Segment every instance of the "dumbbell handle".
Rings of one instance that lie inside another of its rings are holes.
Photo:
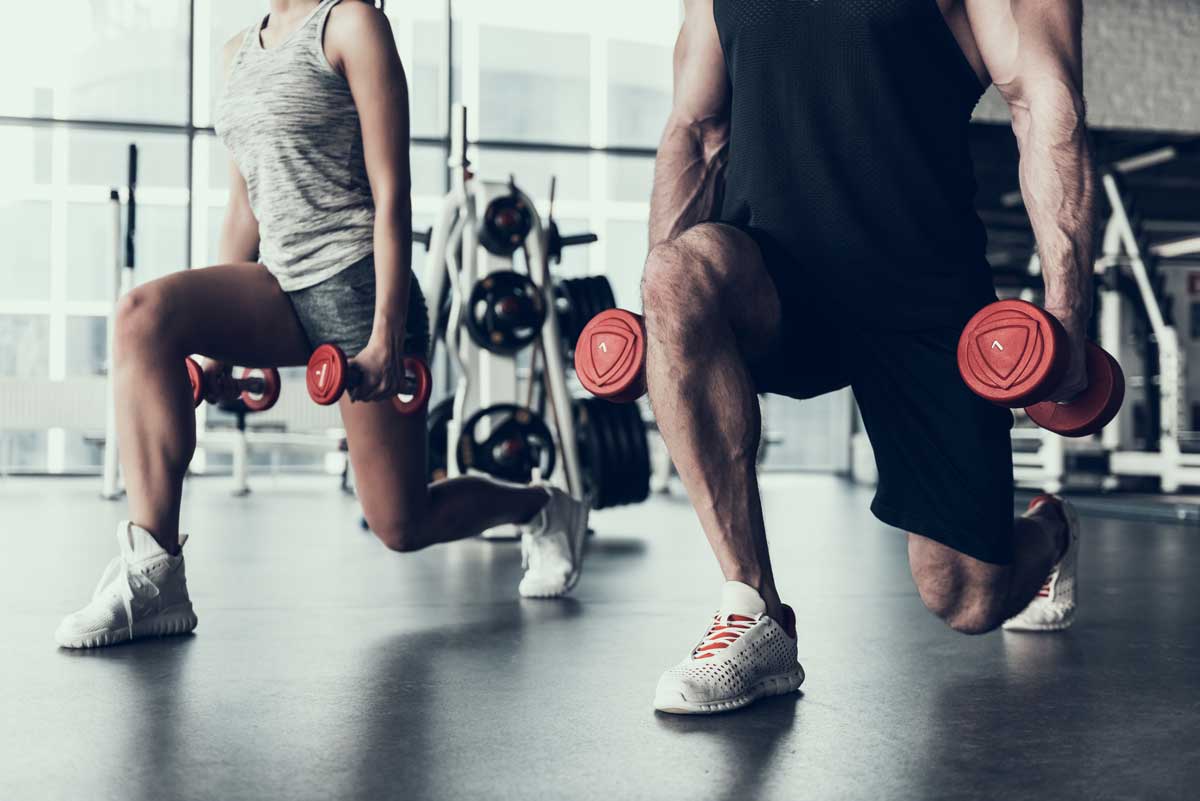
[[[253,376],[249,377],[232,379],[239,392],[249,392],[255,394],[263,394],[267,389],[265,381],[259,376]]]
[[[345,390],[360,386],[364,377],[361,367],[351,362],[340,348],[328,342],[316,348],[309,361],[306,378],[309,394],[318,404],[331,405],[337,402]],[[392,400],[394,407],[402,414],[416,413],[423,409],[428,400],[432,383],[428,368],[424,361],[418,357],[409,355],[402,358],[404,372],[399,381],[400,386]],[[410,396],[407,401],[402,395]]]
[[[420,378],[414,373],[406,370],[399,383],[398,394],[415,395],[420,389]],[[363,373],[360,367],[351,361],[347,367],[346,386],[347,390],[358,387],[362,383]]]

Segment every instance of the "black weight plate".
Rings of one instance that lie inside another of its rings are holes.
[[[546,314],[545,304],[541,292],[528,276],[514,271],[498,271],[481,278],[472,289],[467,305],[466,326],[471,339],[481,348],[502,355],[511,355],[525,348],[535,340],[540,333]]]
[[[568,355],[573,353],[575,344],[582,330],[583,323],[580,319],[577,301],[574,295],[574,288],[573,279],[567,279],[556,286],[556,307],[559,313],[560,333],[564,341]]]
[[[587,398],[577,402],[576,424],[577,428],[576,434],[580,452],[581,469],[584,474],[585,491],[591,499],[593,508],[599,508],[600,494],[603,487],[605,464],[605,455],[601,450],[596,411],[598,407],[594,398]]]
[[[588,292],[591,306],[594,310],[593,316],[603,311],[616,307],[615,297],[608,279],[604,276],[593,276],[588,279]]]
[[[548,477],[553,471],[556,461],[556,451],[553,438],[543,419],[532,410],[513,404],[499,404],[476,411],[464,424],[456,453],[459,469],[463,472],[474,469],[508,481],[528,483],[532,479],[533,467],[540,467],[543,477]],[[501,439],[518,435],[525,444],[534,443],[536,447],[528,449],[528,453],[537,453],[540,457],[536,463],[529,459],[516,466],[498,464],[491,451]],[[476,432],[483,418],[502,417],[494,423],[487,439],[479,442]]]
[[[617,308],[614,291],[609,280],[606,276],[598,276],[599,296],[601,299],[602,310]]]
[[[636,478],[635,474],[637,469],[634,453],[636,447],[628,429],[629,404],[610,404],[609,421],[616,457],[613,461],[616,467],[613,473],[613,497],[614,505],[624,504],[632,493],[631,486]]]
[[[431,482],[443,479],[447,476],[448,466],[448,426],[453,416],[453,398],[445,398],[430,409],[427,420],[428,440],[428,478]]]
[[[604,484],[601,489],[602,501],[602,508],[608,508],[622,504],[622,483],[624,466],[622,462],[622,453],[619,429],[619,422],[614,411],[616,404],[609,404],[600,418],[601,424],[598,428],[600,444],[605,458]]]
[[[645,424],[641,417],[640,409],[637,403],[619,405],[628,411],[626,418],[626,430],[628,441],[632,442],[631,459],[631,473],[625,503],[639,503],[649,498],[651,469],[650,462],[649,447]]]
[[[478,238],[481,245],[492,254],[499,256],[510,256],[521,246],[532,228],[532,216],[530,210],[516,193],[494,198],[486,207],[479,225]]]

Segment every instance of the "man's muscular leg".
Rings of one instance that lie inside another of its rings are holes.
[[[726,579],[741,582],[758,590],[772,619],[783,619],[771,569],[755,468],[761,425],[757,395],[747,364],[766,354],[780,328],[780,302],[756,243],[744,233],[726,225],[702,224],[655,248],[648,259],[643,282],[643,297],[648,339],[646,365],[649,393],[660,430]]]
[[[1017,518],[1014,524],[1014,563],[1006,566],[995,565],[969,557],[931,539],[911,533],[907,536],[910,568],[921,597],[927,608],[955,630],[967,634],[983,634],[998,628],[1003,622],[1022,611],[1035,596],[1056,562],[1066,549],[1066,523],[1057,504],[1047,503],[1039,506],[1029,515]]]

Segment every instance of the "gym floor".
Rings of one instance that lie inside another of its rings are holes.
[[[60,617],[80,605],[116,549],[113,532],[123,506],[98,500],[95,480],[0,480],[1,629],[5,644],[0,666],[1,799],[44,798],[134,799],[245,798],[565,799],[1030,798],[1051,787],[1056,798],[1141,799],[1194,797],[1200,769],[1200,531],[1196,526],[1086,519],[1080,620],[1062,635],[993,634],[973,639],[952,633],[924,610],[908,577],[903,536],[875,521],[866,509],[871,493],[828,477],[767,476],[764,496],[781,591],[797,612],[801,660],[808,674],[802,694],[777,698],[722,717],[656,715],[650,705],[659,672],[685,655],[715,609],[722,579],[681,494],[595,515],[588,567],[572,599],[556,602],[518,600],[519,552],[515,542],[468,541],[409,555],[391,554],[358,528],[356,503],[322,480],[257,478],[252,497],[233,499],[223,478],[189,481],[185,509],[189,578],[201,625],[194,636],[89,652],[59,651],[51,636]]]

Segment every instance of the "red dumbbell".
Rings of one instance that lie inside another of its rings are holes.
[[[231,402],[239,397],[249,412],[261,412],[272,408],[280,398],[281,384],[279,372],[274,368],[243,368],[236,379],[228,368],[218,372],[206,372],[194,358],[187,357],[185,361],[191,386],[194,406],[198,407],[207,397],[217,402]]]
[[[985,399],[1009,408],[1024,407],[1027,414],[1039,426],[1062,436],[1081,437],[1097,433],[1115,417],[1124,399],[1125,387],[1123,372],[1114,358],[1092,342],[1087,342],[1086,355],[1087,388],[1071,401],[1062,403],[1046,400],[1048,396],[1061,381],[1070,363],[1069,341],[1065,329],[1053,315],[1030,303],[1019,300],[1005,300],[988,305],[970,319],[959,340],[957,354],[960,373],[970,389]]]
[[[576,373],[583,387],[595,396],[617,403],[633,402],[646,393],[645,367],[646,335],[644,320],[640,315],[621,309],[611,309],[600,313],[585,325],[576,344],[574,358]]]
[[[340,399],[344,391],[357,385],[361,379],[361,371],[349,361],[346,355],[338,346],[326,343],[316,348],[308,363],[306,378],[307,388],[311,398],[320,405],[332,405]],[[393,398],[393,405],[400,414],[412,414],[420,412],[428,402],[432,384],[429,369],[423,359],[407,355],[403,360],[405,373],[403,394]]]

